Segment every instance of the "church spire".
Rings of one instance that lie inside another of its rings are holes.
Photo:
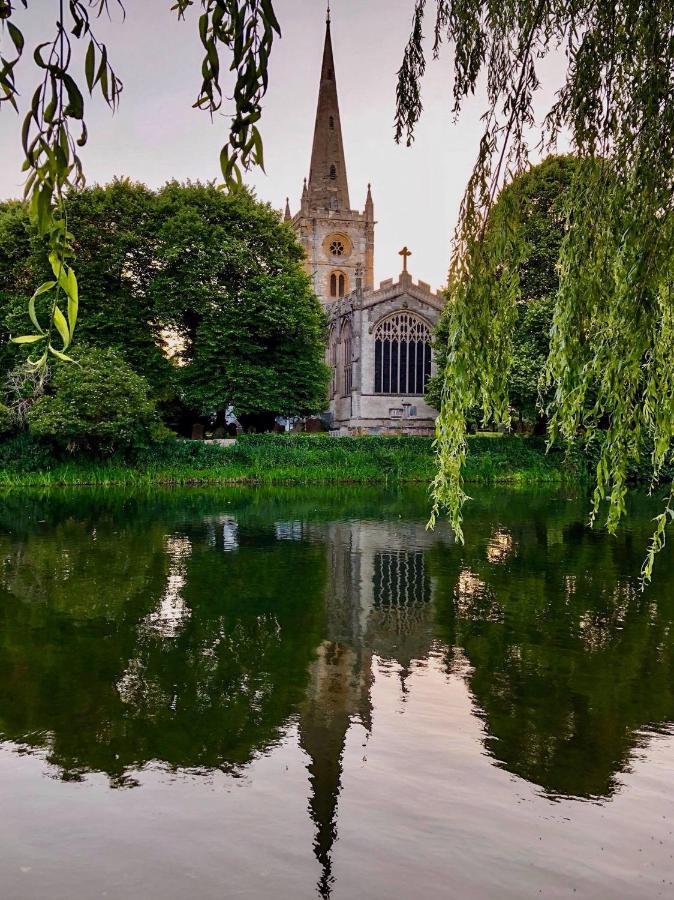
[[[330,10],[328,5],[324,48],[308,188],[309,208],[349,210],[350,206],[337,91],[331,36]]]

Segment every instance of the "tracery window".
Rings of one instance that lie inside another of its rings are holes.
[[[345,252],[345,246],[342,240],[336,239],[331,242],[330,247],[330,253],[334,256],[343,256]]]
[[[381,394],[414,395],[423,395],[431,372],[431,331],[429,325],[420,318],[409,312],[400,312],[385,319],[377,327],[374,334],[375,348],[375,393]]]

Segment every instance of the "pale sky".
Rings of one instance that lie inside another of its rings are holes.
[[[425,109],[413,148],[394,145],[393,128],[396,76],[411,23],[413,0],[332,0],[332,32],[351,204],[355,209],[363,208],[368,181],[372,183],[376,219],[375,280],[396,276],[401,268],[398,250],[406,243],[414,253],[410,260],[410,273],[438,288],[446,281],[451,240],[463,190],[477,153],[485,101],[482,92],[469,99],[458,123],[452,125],[450,111],[450,52],[447,47],[439,62],[429,62],[423,96]],[[113,21],[98,20],[97,27],[124,86],[120,108],[113,117],[98,96],[88,101],[85,111],[90,140],[82,154],[89,183],[108,181],[117,174],[157,187],[169,179],[219,179],[218,157],[227,122],[191,108],[200,84],[201,51],[195,26],[200,4],[196,3],[187,22],[178,23],[170,10],[173,0],[125,0],[127,17],[124,24],[111,2]],[[289,195],[293,214],[298,208],[303,179],[308,173],[325,26],[325,4],[320,0],[275,0],[283,35],[273,49],[270,82],[261,127],[265,146],[266,174],[253,173],[246,178],[262,199],[281,209]],[[26,61],[16,70],[23,102],[32,95],[38,77],[31,58],[34,44],[51,38],[55,0],[33,0],[28,11],[17,9],[15,20],[27,36]],[[20,120],[7,106],[0,115],[0,197],[20,196],[22,190]],[[559,59],[546,62],[543,74],[555,75],[560,70]]]

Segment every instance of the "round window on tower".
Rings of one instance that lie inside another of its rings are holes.
[[[343,232],[335,231],[326,235],[322,242],[322,252],[330,261],[336,262],[348,259],[353,252],[353,245],[349,235]]]

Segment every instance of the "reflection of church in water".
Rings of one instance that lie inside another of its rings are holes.
[[[303,535],[296,538],[317,538],[324,542],[330,558],[326,600],[326,636],[311,667],[306,699],[299,721],[300,745],[310,758],[308,767],[311,781],[310,811],[316,830],[314,849],[322,871],[319,894],[329,897],[332,881],[332,849],[337,836],[337,809],[342,777],[342,759],[350,725],[359,724],[369,733],[372,727],[371,688],[374,680],[373,656],[398,663],[403,696],[407,690],[406,679],[413,661],[427,658],[433,642],[432,605],[434,582],[426,567],[425,555],[432,546],[454,540],[446,524],[429,533],[420,522],[346,520],[322,525],[304,525]]]
[[[344,150],[329,17],[328,13],[309,177],[304,184],[299,211],[293,216],[287,201],[285,213],[306,253],[306,268],[329,319],[327,362],[332,372],[329,409],[331,427],[341,433],[384,432],[424,434],[433,432],[436,412],[425,400],[426,383],[434,370],[431,335],[444,304],[444,298],[423,281],[415,282],[408,271],[408,247],[402,249],[403,270],[397,280],[389,279],[374,287],[375,218],[370,185],[363,212],[351,208]]]

